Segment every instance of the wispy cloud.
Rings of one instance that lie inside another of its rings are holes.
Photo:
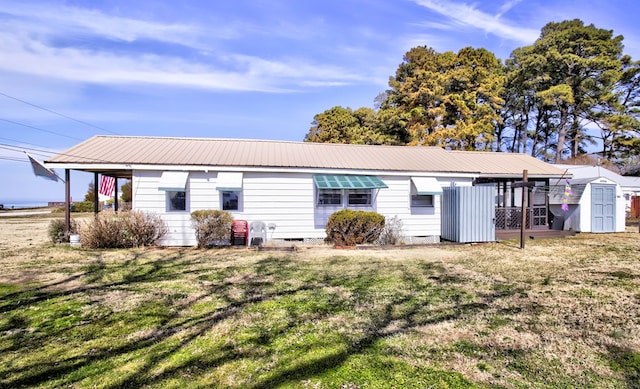
[[[532,43],[539,35],[539,30],[519,27],[502,19],[500,16],[517,4],[519,0],[514,0],[506,2],[499,11],[497,15],[492,15],[478,10],[475,6],[464,3],[457,3],[448,1],[430,0],[412,0],[417,4],[430,10],[446,17],[453,23],[459,26],[481,29],[487,33],[518,42],[528,44]]]
[[[319,63],[308,59],[284,58],[262,58],[215,49],[215,40],[230,39],[237,35],[233,27],[218,27],[219,34],[208,34],[207,28],[196,24],[171,24],[113,16],[97,11],[65,6],[60,8],[15,4],[2,10],[5,27],[0,27],[0,50],[3,54],[0,60],[0,71],[66,80],[82,83],[113,84],[148,84],[217,90],[273,92],[287,92],[306,87],[336,86],[362,81],[363,77],[336,65]],[[192,52],[185,58],[138,46],[135,51],[127,49],[126,42],[148,40],[182,45],[191,48]],[[114,50],[110,47],[89,41],[74,46],[76,37],[85,35],[95,39],[121,41],[125,46]],[[74,41],[59,44],[66,36],[74,37]],[[202,38],[209,35],[209,44]]]
[[[133,42],[137,40],[152,40],[191,46],[196,46],[199,36],[204,35],[204,31],[196,25],[158,22],[109,15],[97,10],[47,4],[21,3],[11,3],[3,6],[2,13],[12,18],[4,22],[20,26],[23,33],[30,33],[45,39],[52,37],[62,37],[70,35],[79,36],[93,35],[105,39],[129,42]],[[218,37],[232,35],[231,31],[219,31]]]

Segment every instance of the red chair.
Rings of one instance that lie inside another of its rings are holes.
[[[231,239],[231,245],[247,245],[248,239],[248,222],[245,220],[234,220],[232,224]]]

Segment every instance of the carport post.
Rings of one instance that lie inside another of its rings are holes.
[[[117,212],[118,212],[119,208],[118,199],[118,180],[117,176],[115,177],[114,178],[114,211]]]
[[[93,207],[94,211],[94,215],[98,216],[97,215],[99,211],[98,209],[99,205],[99,189],[98,184],[99,186],[98,179],[98,172],[94,172],[94,188],[93,199],[94,205]]]
[[[65,236],[69,238],[70,232],[71,223],[70,210],[71,205],[70,184],[70,170],[65,168]]]
[[[523,176],[522,197],[521,201],[522,211],[521,234],[520,239],[520,248],[523,249],[525,248],[525,232],[526,228],[527,206],[526,201],[528,197],[527,195],[528,189],[528,170],[523,170]]]

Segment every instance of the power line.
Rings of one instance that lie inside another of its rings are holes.
[[[14,152],[21,152],[23,148],[20,148],[13,146],[8,145],[10,146],[8,147],[0,146],[0,149],[7,150]],[[32,151],[32,154],[40,156],[47,158],[51,156],[49,155],[55,153],[48,152],[45,154],[41,152],[37,151]],[[34,149],[24,148],[25,149],[29,150],[33,150]]]
[[[56,155],[81,158],[85,159],[89,161],[98,162],[107,162],[106,160],[71,154],[39,149],[22,146],[11,145],[9,144],[0,143],[0,149],[4,149],[12,151],[21,151],[28,150],[32,152],[33,154],[42,156],[48,158],[52,155]]]
[[[62,134],[52,131],[43,129],[29,125],[22,123],[14,121],[8,119],[0,118],[0,120],[17,125],[18,125],[33,129],[47,133],[64,137],[76,140],[82,141],[83,139]]]
[[[11,142],[21,143],[27,145],[45,148],[48,146],[44,146],[26,142],[18,140],[2,137],[0,137],[0,140],[3,140]],[[5,144],[4,144],[2,145],[9,146]],[[18,147],[17,145],[16,147]]]
[[[84,125],[89,126],[108,133],[115,135],[120,135],[117,133],[112,131],[95,125],[69,116],[52,110],[32,103],[26,101],[15,97],[2,92],[0,92],[0,96],[1,95],[6,97],[34,107],[48,112],[65,118],[79,123]]]
[[[27,160],[14,157],[0,156],[0,160],[3,160],[15,162],[28,162]]]

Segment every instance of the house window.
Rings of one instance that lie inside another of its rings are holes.
[[[342,190],[326,189],[319,189],[318,194],[318,205],[340,205],[342,202]]]
[[[186,191],[167,191],[167,195],[168,211],[186,211]]]
[[[235,211],[239,210],[239,203],[240,191],[222,191],[222,209],[229,211]]]
[[[348,206],[361,206],[365,205],[367,206],[372,204],[372,194],[371,190],[352,190],[348,192]]]
[[[424,208],[434,207],[434,196],[443,194],[442,188],[436,178],[430,177],[411,177],[410,201],[411,207]]]
[[[414,207],[432,207],[434,206],[433,195],[424,195],[412,194],[411,199],[411,206]]]

